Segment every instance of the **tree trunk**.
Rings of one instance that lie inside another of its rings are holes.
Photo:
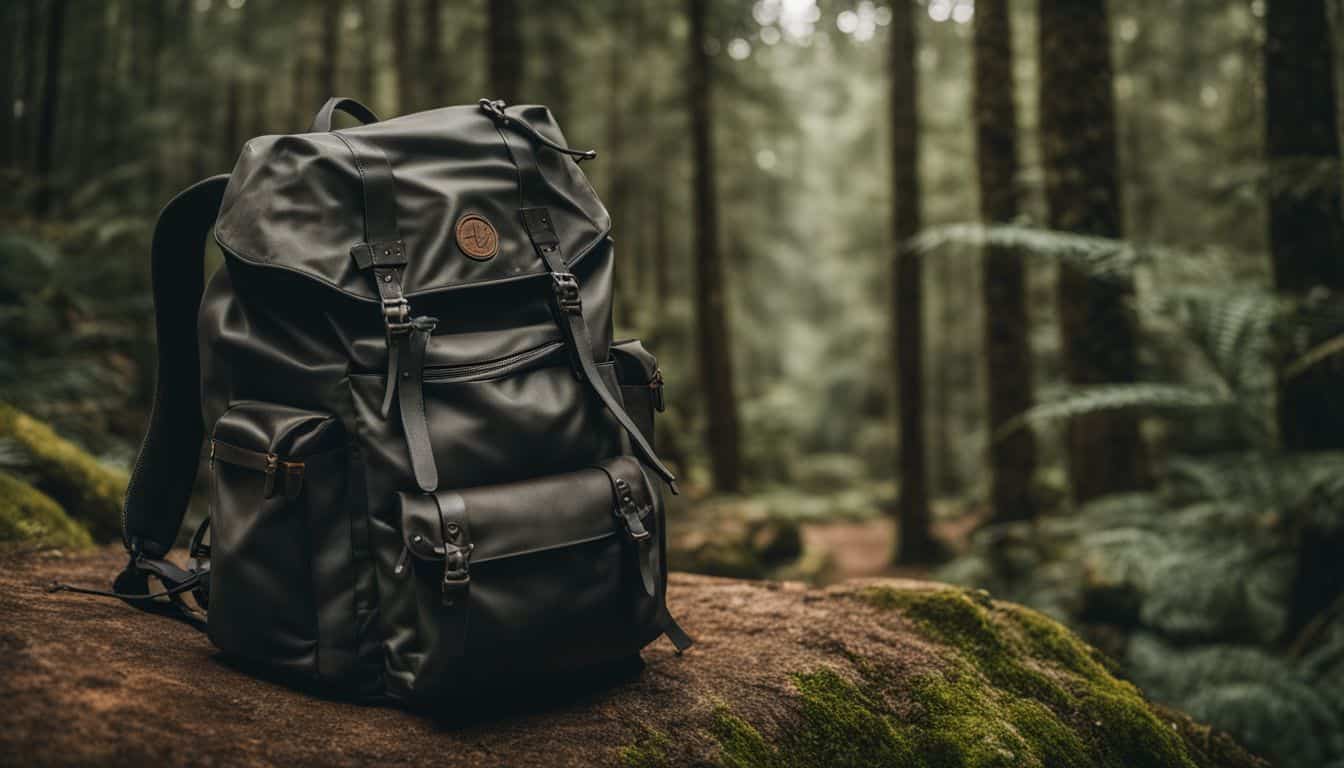
[[[1023,254],[1010,248],[988,247],[983,254],[984,345],[986,362],[991,498],[994,523],[1032,518],[1031,484],[1037,460],[1033,432],[1023,428],[997,440],[993,431],[1032,406],[1033,384]],[[1018,147],[1012,49],[1011,15],[1007,0],[979,0],[974,17],[974,78],[973,117],[975,125],[981,219],[988,225],[1012,222],[1018,215]]]
[[[376,63],[372,48],[358,58],[358,93],[356,97],[372,108],[377,108],[378,102],[376,91]],[[375,6],[372,0],[360,0],[359,6],[361,23],[359,34],[364,40],[380,40],[381,31],[376,22]]]
[[[1040,122],[1048,223],[1053,229],[1110,237],[1122,236],[1122,228],[1110,51],[1110,34],[1106,0],[1039,0]],[[1136,324],[1127,306],[1135,291],[1131,280],[1116,279],[1101,283],[1074,266],[1061,263],[1057,291],[1061,343],[1066,377],[1073,386],[1134,382],[1137,374]],[[1147,486],[1145,453],[1136,415],[1126,412],[1104,412],[1073,418],[1066,428],[1066,459],[1074,501],[1080,503],[1108,494],[1133,490]]]
[[[490,98],[502,99],[511,104],[520,101],[522,91],[523,43],[521,36],[519,11],[517,0],[488,0],[487,60]]]
[[[36,143],[36,172],[38,185],[34,201],[34,214],[39,218],[45,218],[50,211],[53,158],[53,151],[59,107],[66,0],[50,0],[46,36],[46,60],[43,81],[43,96]]]
[[[1337,145],[1344,155],[1344,0],[1326,0],[1329,19],[1332,44],[1336,123],[1337,129]],[[1341,189],[1341,210],[1344,211],[1344,169],[1341,169],[1340,177]]]
[[[615,276],[615,322],[619,328],[634,329],[636,317],[637,253],[629,247],[634,243],[634,222],[638,220],[631,194],[630,159],[627,155],[625,117],[627,100],[625,71],[629,64],[630,51],[625,42],[630,29],[630,18],[626,8],[630,0],[612,0],[607,19],[613,32],[607,53],[608,94],[605,159],[604,166],[607,172],[606,197],[612,208],[612,231],[619,248],[623,244],[622,267]]]
[[[20,97],[23,105],[21,119],[17,120],[19,133],[18,144],[20,158],[33,157],[35,145],[36,132],[34,128],[34,120],[37,96],[38,43],[40,39],[40,13],[36,0],[30,0],[25,4],[24,19],[25,25],[23,43],[23,77]]]
[[[16,88],[21,61],[20,56],[20,6],[11,3],[0,10],[0,23],[5,31],[4,36],[3,67],[0,72],[0,107],[3,111],[0,115],[0,169],[15,168],[18,151],[16,145],[19,123],[15,110],[17,98]]]
[[[417,109],[433,108],[439,104],[444,88],[444,67],[442,51],[442,0],[424,0],[423,11],[423,55],[417,71],[416,62],[411,63],[412,68],[409,76],[412,82],[418,82],[420,92],[417,96]],[[493,0],[486,0],[493,7]]]
[[[894,253],[892,283],[893,319],[892,337],[899,440],[899,480],[897,561],[904,563],[928,562],[937,558],[939,548],[932,535],[928,500],[923,391],[923,297],[922,272],[919,258],[905,245],[921,228],[920,194],[918,168],[918,102],[915,63],[918,43],[915,28],[918,6],[911,0],[894,2],[889,42],[892,173],[892,228]]]
[[[577,8],[572,0],[552,0],[544,4],[539,35],[541,49],[539,53],[542,67],[540,89],[535,96],[547,105],[563,127],[567,118],[572,118],[571,110],[573,98],[570,75],[574,65],[573,52],[573,37],[570,30]]]
[[[707,445],[715,487],[719,492],[732,493],[741,490],[739,430],[727,312],[725,277],[718,240],[718,205],[715,181],[712,111],[712,63],[705,47],[710,0],[687,0],[687,11],[690,27],[688,42],[689,75],[687,92],[693,155],[693,208],[695,219],[695,256],[696,318],[701,386],[707,422]]]
[[[1270,173],[1269,226],[1272,267],[1276,288],[1297,297],[1322,286],[1338,296],[1344,289],[1344,216],[1341,212],[1340,187],[1332,181],[1306,193],[1288,188],[1310,168],[1328,164],[1337,169],[1340,162],[1340,140],[1336,120],[1329,32],[1323,0],[1306,0],[1300,3],[1270,2],[1267,7],[1265,61],[1266,105],[1266,151]],[[1279,426],[1284,447],[1290,450],[1344,450],[1344,405],[1338,396],[1344,383],[1344,360],[1337,356],[1281,383],[1279,403]]]
[[[321,90],[320,100],[324,102],[328,99],[338,95],[338,78],[340,62],[341,30],[343,3],[332,0],[328,0],[322,5],[321,20],[321,48],[319,60],[319,82]],[[368,51],[362,51],[364,56],[368,55]]]
[[[413,54],[410,21],[411,12],[409,0],[394,0],[392,12],[392,22],[393,57],[399,113],[406,114],[413,112],[417,106],[417,98],[414,90],[415,74],[413,68]]]

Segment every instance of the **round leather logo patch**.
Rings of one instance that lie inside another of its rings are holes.
[[[472,213],[461,216],[455,226],[456,241],[461,251],[470,258],[483,261],[493,258],[498,253],[499,241],[497,231],[482,215]]]

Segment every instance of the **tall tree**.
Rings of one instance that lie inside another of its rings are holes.
[[[378,63],[371,47],[366,55],[358,57],[357,98],[376,108],[378,102],[376,91],[376,67]],[[366,40],[379,40],[381,35],[372,0],[360,0],[359,6],[360,18],[359,34]]]
[[[727,312],[725,274],[719,243],[718,221],[719,209],[714,173],[712,89],[713,85],[712,61],[706,48],[709,0],[686,0],[690,30],[687,53],[689,68],[686,94],[690,119],[693,167],[693,209],[695,224],[695,298],[699,372],[707,422],[707,445],[715,487],[722,492],[738,492],[741,487],[740,437]]]
[[[66,0],[51,0],[49,5],[46,35],[47,42],[41,111],[36,140],[36,169],[38,185],[34,200],[34,214],[41,219],[50,212],[52,186],[53,152],[59,108],[61,77],[65,31]]]
[[[20,98],[22,104],[19,125],[19,137],[17,142],[19,149],[19,157],[32,157],[36,134],[34,126],[38,80],[38,52],[40,37],[40,11],[36,0],[27,0],[24,7],[23,59],[23,74]]]
[[[410,0],[394,0],[391,23],[393,47],[393,59],[399,112],[406,115],[417,108],[417,99],[414,88],[415,77],[410,18],[411,13]]]
[[[1329,17],[1332,43],[1336,123],[1339,148],[1344,152],[1344,0],[1327,0],[1327,10]],[[1341,194],[1341,206],[1344,206],[1344,168],[1340,172]]]
[[[924,341],[922,272],[919,258],[906,244],[921,228],[921,209],[918,167],[918,100],[916,70],[918,44],[915,26],[919,7],[911,0],[897,0],[892,7],[889,47],[889,61],[892,170],[892,230],[894,255],[892,281],[893,323],[892,327],[894,375],[896,386],[899,447],[899,480],[897,561],[904,563],[928,562],[937,558],[939,548],[932,534],[929,506],[924,417],[923,366]]]
[[[1323,0],[1304,0],[1298,3],[1271,2],[1267,5],[1265,54],[1266,116],[1266,151],[1270,173],[1269,228],[1272,268],[1277,289],[1298,297],[1321,286],[1337,294],[1344,290],[1344,216],[1341,212],[1340,188],[1332,174],[1321,169],[1339,169],[1340,141],[1336,120],[1329,29]],[[1284,447],[1297,450],[1344,450],[1344,407],[1338,397],[1344,382],[1344,362],[1336,356],[1282,382],[1279,401],[1279,424]],[[1304,191],[1291,182],[1305,177],[1322,179],[1316,187]]]
[[[335,0],[329,0],[322,4],[321,19],[321,54],[319,58],[319,83],[321,91],[320,97],[322,101],[338,95],[338,81],[340,66],[341,31],[343,3]],[[368,56],[368,52],[364,51],[364,56]]]
[[[502,99],[509,103],[516,103],[521,99],[523,64],[523,43],[520,26],[520,16],[517,0],[487,0],[488,9],[487,28],[487,67],[491,98]]]
[[[1123,233],[1119,185],[1109,19],[1106,0],[1039,0],[1038,40],[1040,67],[1040,127],[1048,223],[1053,229],[1117,238]],[[1066,376],[1073,386],[1136,381],[1138,360],[1135,321],[1127,306],[1135,291],[1131,280],[1120,278],[1099,282],[1075,266],[1061,263],[1057,291],[1060,335]],[[1147,485],[1145,452],[1136,415],[1126,412],[1101,412],[1072,418],[1066,429],[1066,460],[1074,501],[1081,503],[1106,494],[1137,489]]]
[[[441,0],[424,0],[422,8],[423,20],[423,53],[419,62],[414,63],[410,79],[417,84],[420,91],[416,96],[417,108],[430,108],[438,105],[445,88],[445,77],[443,55],[443,37],[442,4]],[[492,0],[486,0],[492,6]]]
[[[987,380],[987,409],[991,432],[989,448],[993,518],[996,522],[1028,519],[1033,515],[1030,489],[1036,462],[1036,448],[1032,431],[1023,428],[996,440],[992,432],[1032,406],[1033,386],[1023,254],[1008,248],[991,246],[983,253],[984,344]],[[1018,147],[1010,11],[1007,0],[979,0],[974,15],[974,91],[973,117],[975,125],[980,208],[981,218],[988,225],[1012,222],[1018,215]]]
[[[15,110],[17,95],[15,88],[20,67],[20,6],[10,3],[0,10],[0,23],[4,30],[3,66],[0,70],[0,168],[9,168],[13,166],[17,151],[15,144],[18,134],[18,122]]]

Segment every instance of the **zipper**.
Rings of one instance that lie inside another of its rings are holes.
[[[563,351],[566,344],[562,341],[554,341],[547,344],[490,361],[460,365],[424,367],[423,380],[427,382],[448,383],[485,380],[513,372]]]

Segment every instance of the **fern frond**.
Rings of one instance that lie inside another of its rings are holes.
[[[1011,224],[986,226],[974,223],[957,223],[924,230],[906,242],[906,247],[913,253],[927,255],[950,245],[977,247],[991,246],[1014,250],[1028,256],[1044,257],[1066,262],[1099,280],[1116,280],[1130,277],[1137,265],[1161,259],[1179,259],[1187,261],[1201,259],[1201,255],[1160,245]]]
[[[1156,383],[1135,383],[1092,386],[1068,391],[1059,396],[1035,406],[995,429],[995,439],[1001,439],[1026,425],[1061,420],[1094,413],[1119,410],[1176,411],[1228,407],[1236,404],[1229,393],[1215,389]]]

